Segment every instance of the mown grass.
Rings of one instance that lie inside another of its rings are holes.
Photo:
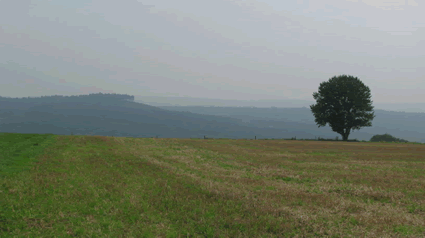
[[[46,136],[36,135],[24,137],[20,134],[0,134],[2,161],[2,172],[14,168],[13,172],[0,178],[0,236],[5,237],[425,237],[425,145],[403,144],[267,140],[209,140],[134,138],[91,136]],[[17,172],[17,165],[24,165],[28,169]],[[43,147],[34,146],[35,137]]]

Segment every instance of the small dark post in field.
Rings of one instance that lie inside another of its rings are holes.
[[[256,137],[255,135],[255,139],[256,141]]]

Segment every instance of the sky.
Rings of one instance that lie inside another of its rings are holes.
[[[301,1],[263,0],[217,0],[211,1],[189,0],[121,0],[72,0],[1,0],[0,8],[0,97],[20,97],[50,95],[74,95],[94,93],[119,93],[140,96],[161,96],[207,98],[233,100],[272,100],[281,99],[314,100],[312,94],[317,91],[320,83],[338,75],[346,74],[357,77],[371,89],[373,103],[425,103],[422,91],[425,87],[425,16],[425,5],[422,1],[340,0]]]

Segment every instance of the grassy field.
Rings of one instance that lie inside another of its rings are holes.
[[[15,134],[0,134],[0,237],[425,237],[425,145],[398,143],[367,143],[279,140],[229,140],[171,139]]]

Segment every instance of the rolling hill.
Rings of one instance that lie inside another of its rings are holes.
[[[89,135],[145,137],[180,138],[234,138],[284,138],[313,139],[318,137],[327,138],[334,138],[340,135],[331,130],[328,126],[319,128],[314,122],[313,116],[308,108],[275,108],[231,107],[172,106],[152,106],[142,103],[134,102],[134,96],[122,94],[100,94],[73,96],[50,96],[35,98],[12,98],[0,97],[0,132],[31,133],[47,133],[67,135]],[[375,110],[377,117],[372,121],[373,126],[364,128],[359,131],[352,132],[349,139],[368,140],[374,135],[388,133],[396,137],[410,141],[425,142],[425,128],[421,126],[425,114],[415,113],[392,112],[381,110]]]

